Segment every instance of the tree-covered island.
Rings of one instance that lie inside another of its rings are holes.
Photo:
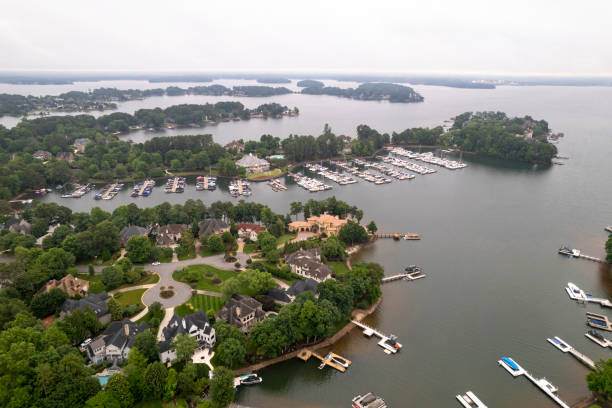
[[[302,94],[323,95],[329,95],[361,100],[387,100],[390,102],[404,103],[417,102],[421,102],[425,99],[410,87],[391,83],[364,83],[355,88],[348,88],[312,86],[302,89]]]

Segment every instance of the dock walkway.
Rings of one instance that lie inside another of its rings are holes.
[[[426,277],[425,273],[424,275],[419,269],[419,271],[407,273],[402,273],[395,275],[387,277],[382,278],[381,283],[386,283],[397,280],[403,279],[412,281]]]
[[[574,284],[570,282],[565,289],[567,293],[570,298],[577,301],[581,303],[598,303],[603,307],[607,307],[612,308],[612,303],[610,300],[602,298],[596,298],[586,293]],[[572,286],[574,289],[576,290],[572,290]]]
[[[606,261],[599,258],[584,254],[581,250],[575,249],[570,249],[566,247],[563,247],[558,250],[559,254],[566,256],[569,258],[581,258],[592,261],[600,263],[607,263]]]
[[[420,240],[420,238],[419,234],[413,233],[379,233],[375,234],[376,239],[377,238],[391,238],[397,240],[401,239],[408,240]]]
[[[576,359],[585,365],[589,368],[593,370],[595,369],[595,365],[594,361],[590,358],[574,349],[574,348],[560,338],[556,336],[553,338],[548,338],[547,341],[560,350],[565,353],[569,353],[573,355]]]
[[[396,337],[392,335],[388,336],[381,332],[356,320],[352,320],[352,323],[364,330],[363,331],[363,334],[370,338],[373,334],[374,335],[382,339],[377,344],[382,347],[388,354],[397,352],[403,347],[400,343],[396,342]],[[392,343],[395,347],[391,345]]]

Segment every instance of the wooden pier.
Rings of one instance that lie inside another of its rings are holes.
[[[374,235],[377,238],[391,238],[395,240],[398,240],[403,238],[405,240],[420,240],[420,238],[419,234],[411,233],[379,233]]]
[[[334,358],[340,359],[346,362],[349,367],[352,363],[351,361],[343,357],[332,352],[330,352],[324,357],[308,349],[304,349],[298,353],[297,357],[304,361],[309,361],[310,357],[314,357],[320,360],[321,362],[319,369],[323,369],[326,365],[336,369],[341,372],[346,372],[346,367],[333,361]]]
[[[112,194],[117,186],[118,186],[118,183],[113,183],[115,184],[111,184],[102,194],[101,198],[104,200],[108,200],[114,197],[116,194]]]
[[[382,347],[387,354],[395,353],[400,350],[403,346],[399,343],[395,341],[396,337],[392,335],[388,336],[379,331],[356,320],[352,320],[352,323],[364,330],[363,331],[363,334],[370,338],[373,334],[374,335],[382,339],[377,344]],[[394,346],[390,344],[392,342]]]
[[[549,338],[546,340],[554,346],[563,352],[568,353],[572,355],[579,361],[589,368],[593,370],[595,369],[595,365],[594,361],[590,358],[574,349],[574,348],[560,338],[556,336],[553,339]]]
[[[284,191],[288,189],[286,186],[281,183],[276,179],[272,179],[268,181],[268,183],[275,192],[278,191]]]
[[[559,254],[566,256],[570,258],[580,258],[588,260],[595,262],[602,263],[606,264],[607,262],[606,261],[599,258],[584,254],[581,250],[575,249],[570,249],[566,247],[563,247],[558,250]]]

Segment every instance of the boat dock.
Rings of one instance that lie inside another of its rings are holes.
[[[114,183],[113,184],[109,184],[105,186],[103,190],[99,193],[95,195],[95,199],[109,200],[114,198],[122,188],[124,184]]]
[[[345,372],[347,367],[353,363],[351,361],[343,357],[332,352],[330,352],[324,357],[308,349],[304,349],[298,353],[297,357],[304,361],[308,361],[310,357],[314,357],[320,360],[321,362],[319,369],[323,369],[326,365],[336,369],[341,372]],[[344,362],[344,365],[340,364],[335,361],[340,361]]]
[[[182,177],[174,177],[168,180],[165,188],[165,192],[168,193],[180,193],[184,192],[185,179]]]
[[[196,190],[199,191],[207,190],[211,191],[216,189],[216,177],[206,176],[200,176],[196,178]]]
[[[560,338],[556,336],[553,338],[548,338],[547,341],[560,350],[564,353],[569,353],[573,355],[576,359],[585,365],[589,368],[593,370],[595,369],[595,365],[594,361],[585,355],[579,352]]]
[[[420,269],[418,271],[402,273],[395,275],[387,277],[382,278],[381,283],[387,283],[393,281],[402,279],[411,281],[419,279],[426,277],[426,275],[422,273]]]
[[[608,319],[607,316],[590,312],[586,312],[587,320],[587,325],[599,329],[608,331],[612,331],[612,325]]]
[[[370,338],[373,334],[374,335],[382,339],[378,343],[384,350],[386,354],[396,353],[398,351],[403,347],[401,344],[396,341],[397,337],[393,335],[388,336],[379,331],[360,322],[356,320],[352,320],[352,323],[364,330],[363,331],[363,334]]]
[[[488,408],[472,391],[467,391],[466,394],[456,396],[457,400],[466,408]]]
[[[587,302],[600,304],[603,307],[608,307],[612,308],[612,303],[610,300],[601,298],[596,298],[586,293],[574,284],[569,282],[567,287],[565,289],[569,297],[574,300],[581,303],[587,303]]]
[[[553,385],[547,380],[545,378],[537,379],[535,378],[510,358],[508,357],[504,357],[497,362],[514,377],[523,375],[528,378],[531,382],[539,388],[555,402],[560,406],[564,408],[570,408],[570,406],[559,398],[557,394],[558,388]]]
[[[391,238],[397,240],[401,239],[402,238],[405,240],[420,240],[420,238],[419,234],[411,233],[379,233],[374,235],[377,238]]]
[[[559,254],[566,256],[569,258],[581,258],[600,263],[607,263],[607,262],[599,258],[587,255],[581,252],[580,250],[576,249],[568,249],[570,248],[563,246],[565,247],[561,247],[558,251]]]
[[[153,180],[144,180],[143,182],[136,185],[131,195],[134,197],[141,196],[147,196],[151,193],[153,188],[155,185],[155,181]]]
[[[605,230],[606,231],[612,234],[612,226],[608,226],[604,228]]]
[[[601,346],[605,348],[612,347],[612,341],[608,340],[598,333],[594,331],[590,331],[584,334],[586,335],[584,336]]]
[[[80,198],[91,190],[92,186],[90,183],[83,185],[77,185],[77,187],[72,193],[68,193],[61,196],[63,198]]]
[[[268,181],[268,185],[270,185],[273,191],[277,192],[278,191],[283,191],[287,190],[287,187],[281,183],[280,182],[278,179],[272,179]]]

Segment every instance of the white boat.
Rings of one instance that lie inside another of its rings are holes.
[[[370,392],[362,396],[360,394],[352,399],[352,408],[387,408],[387,406],[383,399]]]
[[[609,226],[605,227],[605,230],[610,233],[612,233],[612,226]]]
[[[560,350],[565,353],[572,349],[573,348],[566,343],[560,338],[556,336],[553,338],[547,338],[548,343],[549,342]]]
[[[473,392],[469,391],[465,394],[456,396],[457,400],[466,408],[488,408]]]

